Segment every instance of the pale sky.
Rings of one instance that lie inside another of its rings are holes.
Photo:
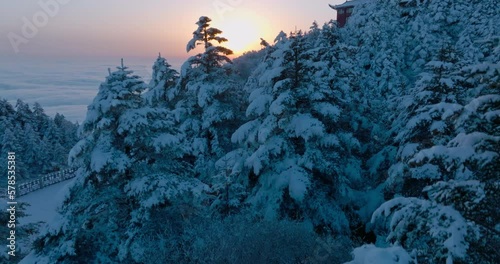
[[[314,0],[310,1],[288,0],[151,0],[140,1],[120,0],[16,0],[0,2],[0,57],[30,56],[47,57],[154,57],[160,52],[167,58],[185,58],[191,54],[186,53],[185,47],[196,27],[195,23],[201,15],[212,17],[212,25],[223,31],[223,36],[229,39],[227,46],[239,54],[246,50],[259,49],[260,36],[271,43],[280,30],[290,32],[296,28],[307,30],[315,19],[321,25],[325,22],[336,17],[335,11],[328,7],[328,4],[340,4],[344,0]]]

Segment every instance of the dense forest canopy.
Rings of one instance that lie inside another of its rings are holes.
[[[232,61],[227,57],[231,51],[221,47],[223,30],[211,28],[207,17],[201,17],[186,51],[201,43],[205,50],[187,60],[179,74],[160,55],[154,64],[152,81],[147,85],[123,64],[110,74],[102,84],[79,130],[80,141],[70,151],[70,165],[79,167],[78,176],[62,208],[60,221],[51,223],[35,243],[31,258],[46,263],[332,263],[376,261],[386,263],[492,263],[499,259],[500,205],[499,177],[500,165],[500,7],[496,0],[411,0],[405,1],[379,0],[365,2],[357,7],[344,28],[338,28],[333,20],[321,26],[314,22],[309,31],[281,32],[272,44],[264,40],[262,50],[248,53]]]
[[[5,155],[9,152],[15,152],[18,158],[17,174],[17,180],[21,182],[36,178],[41,175],[60,170],[69,167],[67,163],[69,150],[77,143],[77,131],[78,125],[69,121],[61,114],[57,113],[53,118],[48,116],[41,105],[34,102],[33,107],[19,99],[14,106],[4,99],[0,101],[0,149]],[[7,169],[7,163],[1,163],[0,169],[5,176]]]

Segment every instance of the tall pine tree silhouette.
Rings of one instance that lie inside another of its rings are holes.
[[[198,29],[193,32],[193,38],[188,42],[186,50],[189,52],[197,47],[197,45],[203,45],[205,50],[204,53],[197,54],[196,56],[190,58],[188,62],[192,65],[195,65],[201,68],[205,73],[209,74],[213,69],[221,66],[225,63],[231,63],[231,60],[226,56],[232,55],[233,51],[227,48],[221,46],[217,46],[211,43],[215,40],[218,44],[229,41],[226,38],[219,36],[222,32],[222,31],[216,28],[210,27],[211,19],[203,15],[196,24],[198,25]]]

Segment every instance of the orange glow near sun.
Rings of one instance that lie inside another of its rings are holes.
[[[224,32],[221,35],[229,40],[223,45],[234,51],[234,56],[238,56],[247,51],[260,49],[260,38],[266,36],[267,31],[263,21],[248,13],[236,12],[235,13],[227,16],[214,22],[214,26]]]

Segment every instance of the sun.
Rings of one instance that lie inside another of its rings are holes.
[[[265,36],[265,28],[262,24],[259,19],[255,19],[249,15],[240,15],[242,16],[234,15],[226,17],[218,22],[215,26],[222,31],[221,35],[229,40],[223,45],[225,46],[233,51],[235,56],[240,55],[247,51],[259,49],[260,43],[260,37]]]

